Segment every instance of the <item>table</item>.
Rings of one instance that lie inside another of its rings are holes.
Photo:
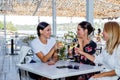
[[[94,72],[101,71],[102,69],[102,67],[98,66],[94,66],[82,64],[77,63],[68,61],[66,61],[60,60],[62,61],[58,61],[55,65],[49,65],[45,63],[36,63],[22,64],[17,64],[17,66],[21,69],[34,73],[39,75],[42,76],[46,77],[50,79],[55,79],[67,77],[78,75],[83,74]],[[71,69],[65,68],[59,69],[55,67],[60,66],[67,66],[68,65],[74,65],[72,66],[77,65],[79,66],[79,69]]]

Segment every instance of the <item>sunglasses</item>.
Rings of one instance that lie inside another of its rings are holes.
[[[67,66],[57,66],[56,68],[60,69],[64,68],[73,69],[79,69],[79,66],[77,65],[69,65]]]

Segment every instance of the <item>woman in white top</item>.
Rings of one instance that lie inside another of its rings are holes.
[[[76,51],[80,54],[85,56],[90,60],[95,62],[96,63],[100,63],[104,65],[105,67],[101,73],[97,74],[96,74],[89,79],[92,80],[117,80],[120,76],[120,27],[118,23],[116,22],[108,22],[106,23],[105,23],[103,31],[103,35],[104,39],[106,42],[106,46],[105,48],[100,55],[96,56],[93,56],[86,53],[79,49],[76,49]]]
[[[39,62],[48,63],[50,65],[55,64],[55,63],[57,60],[58,59],[56,51],[56,45],[57,47],[56,40],[54,38],[50,37],[51,35],[51,28],[50,24],[49,24],[45,22],[40,22],[37,27],[37,32],[38,38],[34,39],[31,43],[31,45],[32,49],[35,54],[33,58],[34,61]]]

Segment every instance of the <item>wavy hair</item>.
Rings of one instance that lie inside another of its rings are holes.
[[[120,25],[116,22],[108,22],[104,24],[104,29],[105,31],[108,35],[108,41],[106,43],[106,49],[109,54],[112,54],[114,49],[118,47],[119,44],[120,46]]]

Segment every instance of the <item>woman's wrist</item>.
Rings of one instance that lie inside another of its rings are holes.
[[[84,55],[87,53],[83,52],[81,53]]]
[[[57,59],[52,59],[52,61],[56,63],[57,61]]]
[[[82,55],[85,55],[85,52],[81,51],[78,52]]]
[[[54,47],[53,45],[52,51],[55,52],[57,50],[55,45]]]

